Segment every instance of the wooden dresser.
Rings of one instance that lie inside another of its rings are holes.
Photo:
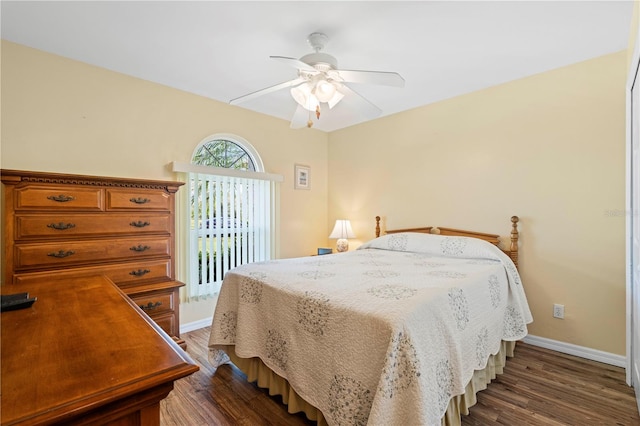
[[[174,255],[175,251],[174,228],[175,194],[182,182],[141,180],[10,170],[0,170],[4,200],[3,223],[4,255],[2,279],[4,285],[18,285],[54,275],[63,277],[105,275],[115,283],[168,334],[182,345],[179,335],[179,288],[185,284],[175,280]],[[95,307],[100,309],[100,301],[96,300]]]
[[[189,356],[146,315],[116,286],[104,276],[70,277],[53,275],[30,280],[18,286],[5,285],[0,289],[3,294],[11,294],[18,290],[37,298],[32,307],[0,313],[1,352],[0,425],[67,425],[160,426],[160,402],[173,388],[174,381],[196,372],[198,367]]]

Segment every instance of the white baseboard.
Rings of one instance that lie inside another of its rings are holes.
[[[633,384],[636,388],[635,391],[636,399],[636,403],[638,407],[639,413],[640,411],[640,392],[637,388],[639,387],[640,381],[640,366],[637,365],[637,363],[633,362],[631,364],[632,375],[633,378],[631,379]]]
[[[180,333],[184,333],[210,326],[212,323],[212,317],[208,317],[200,320],[188,323],[182,324],[180,326]]]
[[[619,367],[626,368],[626,357],[598,350],[546,338],[531,335],[527,335],[523,340],[525,343],[568,354],[595,361],[600,362]]]

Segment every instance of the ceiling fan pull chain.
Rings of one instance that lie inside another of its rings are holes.
[[[313,122],[311,118],[311,112],[309,109],[308,116],[307,127],[310,128],[313,126]]]

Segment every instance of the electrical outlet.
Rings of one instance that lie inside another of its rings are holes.
[[[560,304],[554,304],[553,315],[554,318],[564,319],[564,305]]]

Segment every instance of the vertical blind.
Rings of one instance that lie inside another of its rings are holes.
[[[189,180],[190,192],[193,198],[190,204],[191,225],[189,263],[189,298],[197,298],[217,293],[226,272],[242,264],[271,259],[271,181],[192,173]]]
[[[273,213],[272,204],[276,182],[270,180],[221,175],[216,175],[197,173],[188,173],[189,192],[190,196],[188,217],[191,221],[189,236],[189,264],[187,289],[190,300],[215,294],[219,291],[223,279],[226,272],[241,264],[272,259],[272,233]]]

